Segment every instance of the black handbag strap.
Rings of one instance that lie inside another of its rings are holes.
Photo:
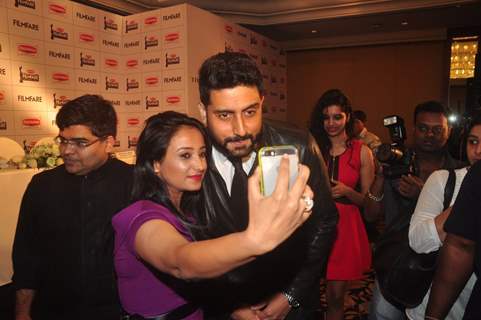
[[[449,207],[453,197],[456,180],[456,177],[455,170],[451,168],[452,169],[447,169],[449,173],[447,181],[445,187],[444,192],[443,211],[447,209]]]

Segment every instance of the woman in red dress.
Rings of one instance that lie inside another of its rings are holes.
[[[333,89],[326,92],[321,96],[312,113],[310,127],[310,131],[320,148],[323,157],[328,167],[332,187],[331,192],[339,213],[339,220],[337,228],[337,236],[328,261],[326,278],[327,282],[326,298],[327,302],[327,319],[343,319],[344,298],[349,285],[349,281],[362,278],[363,273],[370,268],[371,260],[370,246],[359,208],[363,205],[364,197],[374,179],[374,162],[372,153],[369,148],[353,137],[353,122],[350,103],[346,96],[339,90]]]

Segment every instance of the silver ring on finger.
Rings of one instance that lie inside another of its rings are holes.
[[[305,196],[302,196],[303,201],[305,202],[305,206],[304,211],[309,212],[307,211],[311,211],[314,205],[314,200],[309,196],[303,195]]]

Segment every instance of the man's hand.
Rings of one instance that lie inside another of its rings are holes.
[[[262,309],[253,307],[253,309],[256,309],[256,314],[260,320],[283,320],[287,315],[291,309],[287,299],[282,293],[278,293],[272,297]]]
[[[403,175],[401,178],[398,189],[399,193],[403,196],[410,199],[417,199],[424,184],[423,180],[418,177],[411,175]]]
[[[254,310],[250,307],[244,307],[236,310],[231,314],[231,318],[235,320],[259,320],[259,318],[257,315],[255,310]]]

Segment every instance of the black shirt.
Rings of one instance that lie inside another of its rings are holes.
[[[17,289],[32,289],[36,291],[32,313],[42,319],[60,319],[93,318],[118,319],[120,307],[114,274],[113,259],[113,229],[110,221],[113,215],[128,205],[132,182],[132,167],[116,159],[110,159],[100,168],[84,176],[70,174],[61,166],[38,174],[33,177],[23,197],[19,217],[13,248],[14,284]]]
[[[479,271],[481,266],[481,191],[481,161],[478,161],[474,166],[470,168],[463,182],[451,213],[446,222],[444,228],[446,232],[454,234],[473,241],[476,243],[474,260],[475,268],[475,273],[478,278],[480,277]],[[481,288],[478,280],[475,285],[465,311],[464,319],[481,319]]]

